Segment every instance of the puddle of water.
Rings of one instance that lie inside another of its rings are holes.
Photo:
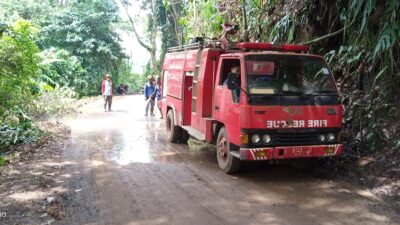
[[[131,163],[150,163],[154,161],[154,158],[151,151],[149,143],[145,135],[136,133],[132,130],[126,130],[126,129],[119,132],[104,133],[104,140],[106,147],[104,150],[104,157],[109,161],[113,161],[121,165],[127,165]]]
[[[81,123],[80,126],[76,125],[73,130],[72,137],[73,135],[72,143],[79,145],[79,143],[89,147],[85,149],[99,153],[101,158],[94,158],[90,160],[102,160],[114,162],[120,165],[128,165],[134,163],[166,163],[182,161],[175,150],[176,146],[169,144],[166,139],[165,132],[164,122],[157,120],[148,120],[144,122],[137,121],[131,121],[125,122],[124,126],[114,126],[121,124],[120,120],[114,120],[113,122],[107,121],[101,124],[91,121],[90,127],[87,123]],[[112,127],[110,124],[114,124]]]
[[[119,164],[120,165],[127,165],[131,163],[150,163],[154,161],[154,159],[150,152],[151,151],[145,147],[147,146],[136,143],[133,146],[133,143],[129,144],[128,144],[121,149],[121,148],[117,149],[117,148],[112,149],[106,157],[107,159],[115,162]]]
[[[157,118],[159,117],[143,117],[144,108],[144,104],[140,95],[140,99],[136,97],[131,99],[126,98],[116,104],[115,111],[108,113],[100,111],[102,106],[100,101],[95,108],[89,106],[90,111],[69,123],[72,129],[73,142],[80,142],[100,153],[105,160],[114,162],[120,165],[127,165],[133,163],[143,163],[164,162],[176,159],[175,153],[171,152],[167,149],[167,144],[165,139],[165,135],[164,121]],[[133,107],[135,102],[143,105],[143,110]]]

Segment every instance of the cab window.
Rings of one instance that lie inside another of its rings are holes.
[[[224,83],[228,76],[228,72],[229,74],[231,72],[231,68],[235,66],[240,66],[240,60],[238,59],[224,59],[222,62],[221,72],[220,75],[220,79],[218,83],[218,85],[224,85]]]

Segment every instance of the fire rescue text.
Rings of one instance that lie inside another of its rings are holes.
[[[268,120],[267,123],[267,128],[311,128],[326,127],[329,125],[328,124],[327,120],[294,120],[290,121],[278,120]]]

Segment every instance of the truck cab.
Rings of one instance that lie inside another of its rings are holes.
[[[342,116],[342,108],[334,79],[323,57],[306,53],[307,46],[297,45],[275,45],[268,43],[239,43],[234,50],[225,51],[214,48],[183,51],[185,59],[182,63],[181,80],[164,79],[163,90],[166,96],[161,103],[166,115],[166,125],[169,137],[172,142],[185,142],[190,136],[216,145],[218,165],[226,174],[238,171],[242,161],[269,160],[279,160],[301,158],[331,157],[341,155],[343,148],[340,139]],[[172,68],[177,68],[177,63],[169,61],[169,57],[177,58],[167,54],[167,61],[164,65],[163,77]],[[168,98],[171,85],[175,86],[180,98]]]

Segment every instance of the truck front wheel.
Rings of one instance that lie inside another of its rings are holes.
[[[182,131],[180,127],[175,124],[175,122],[173,112],[172,110],[169,110],[167,114],[166,122],[166,126],[168,138],[169,142],[173,143],[177,143],[179,139],[181,136]]]
[[[240,169],[241,165],[241,160],[235,157],[230,154],[230,144],[227,133],[224,127],[222,127],[219,132],[217,139],[217,158],[218,164],[220,169],[224,171],[225,173],[230,174],[237,172]]]
[[[182,129],[181,135],[179,139],[179,143],[187,143],[190,137],[190,136],[187,130]]]

